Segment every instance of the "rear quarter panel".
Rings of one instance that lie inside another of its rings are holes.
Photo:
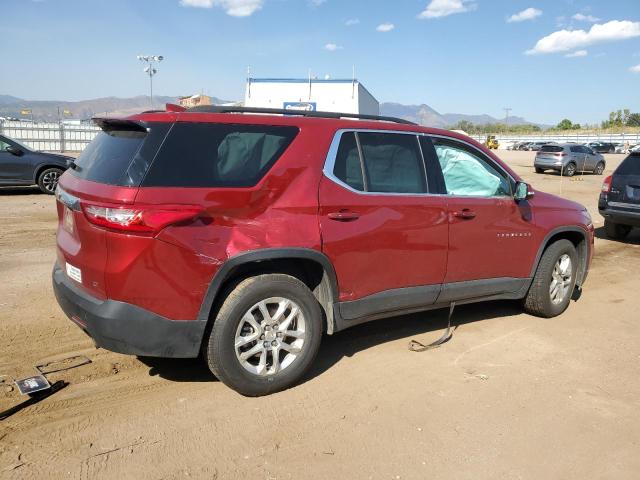
[[[303,127],[289,148],[257,185],[249,188],[140,188],[135,199],[135,204],[183,204],[204,206],[204,212],[198,220],[187,224],[167,227],[153,239],[112,233],[108,235],[109,257],[106,281],[110,298],[133,303],[172,319],[196,319],[205,294],[215,274],[224,262],[239,253],[266,248],[295,247],[321,250],[318,217],[318,188],[322,167],[333,132],[326,128],[318,129],[311,126]]]

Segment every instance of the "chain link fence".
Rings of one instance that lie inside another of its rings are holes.
[[[0,134],[16,140],[37,151],[70,152],[81,152],[100,130],[97,126],[90,124],[46,123],[35,123],[20,121],[14,121],[0,120]]]

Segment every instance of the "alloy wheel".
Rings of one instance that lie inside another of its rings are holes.
[[[42,178],[42,184],[45,189],[49,192],[53,193],[55,191],[60,175],[60,173],[56,171],[51,171],[44,174]]]
[[[306,324],[304,315],[298,304],[291,300],[283,297],[271,297],[257,303],[248,310],[242,317],[236,331],[235,340],[235,352],[238,360],[244,369],[256,375],[264,376],[274,375],[287,368],[299,357],[305,344],[305,330]]]
[[[550,297],[553,304],[558,304],[563,302],[569,292],[571,286],[572,276],[572,262],[570,256],[564,253],[557,261],[552,272],[552,278],[549,290]]]

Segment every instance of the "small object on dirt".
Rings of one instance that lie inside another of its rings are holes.
[[[335,455],[335,452],[332,450],[327,451],[323,452],[323,454],[328,455]]]
[[[67,370],[91,363],[93,362],[88,357],[81,355],[77,355],[37,365],[34,367],[42,374],[48,374]]]
[[[482,374],[477,374],[479,375],[475,375],[475,377],[481,380],[487,380],[490,378],[486,375]]]
[[[416,340],[412,340],[409,342],[408,349],[415,352],[422,352],[439,347],[450,340],[453,336],[453,332],[457,329],[457,325],[451,328],[451,320],[456,303],[451,301],[449,308],[449,312],[448,316],[447,327],[445,331],[440,338],[429,344],[424,344]]]
[[[46,378],[42,375],[37,375],[33,376],[14,381],[22,395],[31,395],[37,392],[49,389],[51,386]]]

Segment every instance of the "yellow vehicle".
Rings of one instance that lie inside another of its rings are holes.
[[[499,145],[499,143],[496,138],[495,135],[490,135],[486,137],[485,146],[490,149],[498,149]]]

